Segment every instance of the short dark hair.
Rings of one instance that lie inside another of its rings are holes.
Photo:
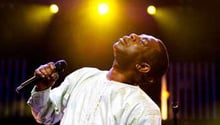
[[[142,59],[140,60],[146,62],[150,65],[151,69],[145,76],[145,79],[147,79],[147,82],[160,80],[161,77],[167,72],[169,65],[169,58],[167,49],[164,43],[159,39],[155,38],[151,36],[150,36],[149,40],[147,37],[146,39],[149,43],[151,45],[147,45],[147,47],[145,51],[144,51],[142,56],[141,57]]]

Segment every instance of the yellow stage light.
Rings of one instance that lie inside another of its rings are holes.
[[[51,13],[57,13],[59,11],[59,7],[55,4],[51,4],[49,8]]]
[[[85,7],[85,11],[84,12],[89,16],[87,16],[91,23],[95,24],[94,26],[96,25],[97,27],[97,24],[101,26],[105,25],[106,26],[110,24],[110,22],[112,23],[116,18],[116,16],[118,16],[117,10],[116,3],[114,0],[112,1],[102,0],[102,2],[99,1],[101,0],[93,0],[89,2],[88,3],[87,7]]]
[[[151,5],[149,6],[148,6],[147,10],[148,14],[153,15],[157,14],[156,13],[156,7],[152,5]]]
[[[108,5],[104,3],[102,3],[98,5],[98,11],[100,15],[104,15],[108,13],[109,9]]]
[[[162,118],[163,120],[167,120],[168,116],[168,103],[167,105],[168,101],[167,103],[169,96],[169,92],[167,90],[167,83],[166,76],[165,74],[162,78],[161,83],[162,87],[161,85],[161,108]]]

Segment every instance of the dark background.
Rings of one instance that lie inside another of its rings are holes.
[[[87,18],[88,15],[86,11],[88,1],[74,0],[0,0],[0,59],[6,66],[11,61],[24,62],[26,67],[25,72],[25,78],[17,80],[17,85],[25,79],[31,77],[35,68],[42,64],[52,61],[56,61],[60,59],[65,59],[68,63],[68,67],[63,75],[64,76],[78,68],[85,66],[91,66],[106,70],[111,67],[112,59],[112,44],[122,36],[132,33],[142,34],[141,33],[154,35],[162,40],[167,46],[170,56],[170,62],[173,64],[177,62],[184,63],[212,63],[215,65],[216,83],[217,110],[219,110],[219,94],[218,90],[219,86],[219,54],[220,36],[218,31],[220,28],[219,24],[220,20],[219,8],[220,4],[220,0],[153,0],[149,1],[145,0],[128,0],[114,1],[117,5],[114,13],[118,16],[114,20],[104,24],[105,20],[97,18],[93,21]],[[59,13],[52,16],[48,22],[44,24],[44,17],[35,18],[36,14],[32,14],[29,8],[33,5],[46,6],[52,3],[56,3],[59,7]],[[17,115],[7,115],[1,117],[1,121],[7,123],[16,122],[36,124],[32,117],[28,114],[23,116]],[[208,119],[204,121],[200,119],[187,119],[179,124],[217,124],[219,117]],[[166,13],[162,16],[156,17],[146,14],[146,6],[153,4],[158,7],[158,11]],[[159,93],[155,93],[155,89],[161,88],[155,86],[152,93],[159,105],[158,97]],[[28,88],[23,96],[26,101],[32,88]],[[163,122],[165,124],[173,124],[172,119]],[[103,23],[97,26],[94,22]],[[16,95],[17,98],[21,98],[20,95]],[[12,90],[3,90],[7,92]],[[30,15],[25,15],[30,12]],[[216,112],[218,116],[219,111]]]

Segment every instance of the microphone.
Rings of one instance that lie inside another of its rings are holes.
[[[42,79],[44,79],[39,76],[34,76],[30,78],[29,79],[22,83],[16,88],[16,92],[19,93],[20,93],[21,90],[26,86],[30,84],[33,84],[38,82],[42,80]],[[60,60],[56,62],[55,65],[55,72],[59,72],[57,73],[62,72],[63,72],[67,65],[66,61],[64,60]]]

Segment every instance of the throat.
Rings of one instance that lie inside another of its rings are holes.
[[[131,80],[131,76],[132,76],[129,72],[125,71],[127,72],[122,72],[114,68],[111,68],[108,73],[107,75],[107,79],[110,80],[111,80],[124,83],[133,85],[135,83],[131,82],[134,80]]]

